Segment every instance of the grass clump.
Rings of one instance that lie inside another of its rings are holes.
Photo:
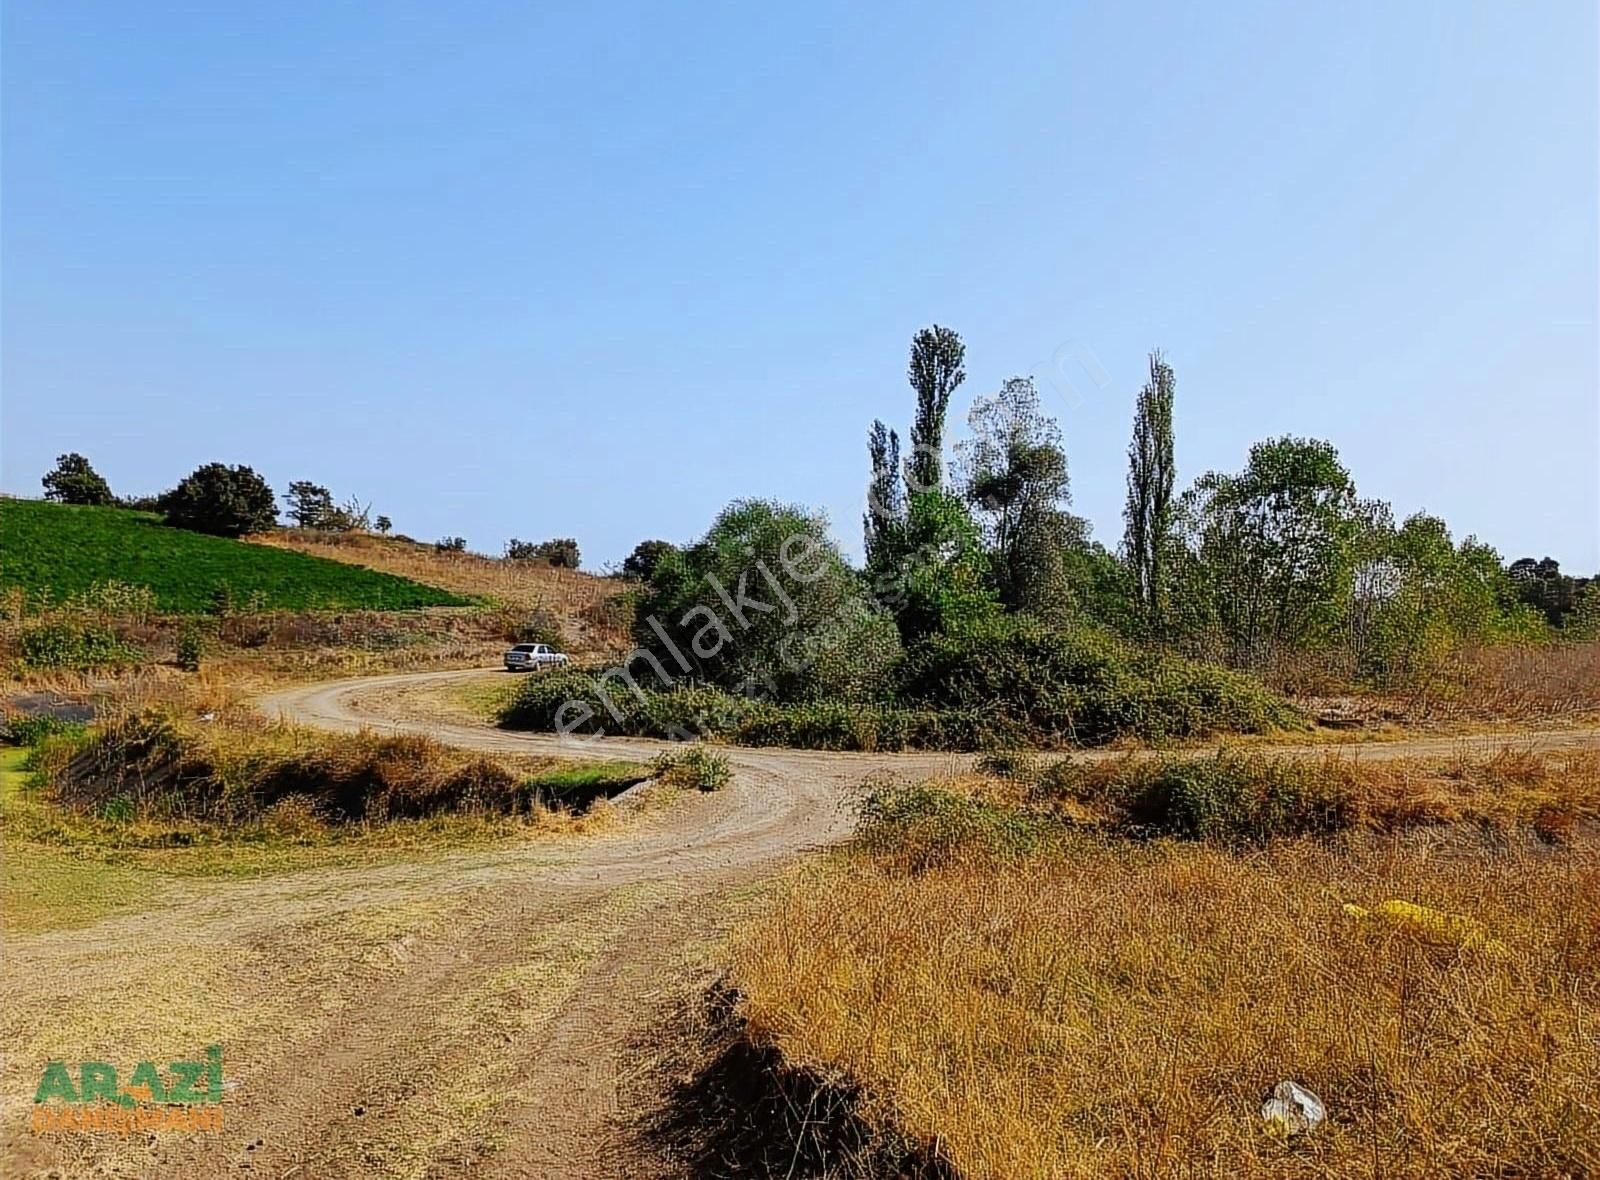
[[[1052,827],[1041,817],[984,802],[925,783],[913,786],[885,785],[871,791],[861,805],[856,845],[885,865],[903,872],[920,872],[975,857],[982,859],[1014,859],[1037,851],[1053,839]]]
[[[372,734],[328,735],[278,726],[227,724],[191,728],[156,710],[119,720],[75,746],[41,755],[40,777],[56,803],[76,813],[99,817],[235,825],[259,823],[287,801],[332,825],[424,818],[444,814],[520,815],[551,806],[578,807],[648,776],[647,768],[623,763],[570,766],[529,766],[512,760],[470,755],[421,736]]]
[[[464,604],[466,600],[449,592],[389,574],[275,548],[169,528],[152,515],[117,508],[76,506],[0,498],[0,529],[6,540],[0,556],[0,589],[18,589],[37,607],[89,592],[98,584],[115,583],[148,589],[159,612],[204,613],[213,608],[215,593],[257,602],[262,609],[399,609]]]
[[[698,745],[692,745],[685,749],[665,752],[655,760],[654,772],[658,780],[671,786],[708,792],[720,790],[731,780],[731,767],[725,756]]]
[[[65,719],[47,714],[31,715],[16,713],[6,715],[0,725],[0,741],[23,748],[37,747],[50,738],[61,736],[78,737],[87,732],[84,723]]]

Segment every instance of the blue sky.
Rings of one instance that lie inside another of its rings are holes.
[[[1065,429],[1076,506],[1108,544],[1119,537],[1125,445],[1148,349],[1161,346],[1177,369],[1179,479],[1240,466],[1251,441],[1288,432],[1330,439],[1367,495],[1434,512],[1513,556],[1552,554],[1571,570],[1600,567],[1596,12],[1590,0],[1514,3],[865,5],[96,4],[9,0],[4,17],[4,357],[0,486],[32,494],[57,452],[84,451],[121,492],[157,491],[205,460],[251,463],[279,489],[302,477],[358,494],[418,538],[459,534],[496,553],[507,537],[577,536],[589,565],[618,560],[641,538],[691,539],[735,495],[776,496],[826,509],[846,547],[858,553],[869,421],[909,425],[906,346],[916,328],[938,321],[965,335],[969,376],[951,416],[1013,374],[1035,374]]]

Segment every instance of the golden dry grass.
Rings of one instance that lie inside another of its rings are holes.
[[[1554,845],[1519,827],[1486,834],[1443,825],[1385,834],[1360,829],[1334,841],[1286,840],[1248,851],[1169,841],[1142,843],[1082,832],[1028,856],[969,847],[914,873],[879,838],[795,875],[768,909],[734,938],[730,967],[752,1038],[776,1047],[788,1064],[863,1086],[867,1116],[929,1145],[965,1177],[1575,1175],[1600,1173],[1600,837],[1583,824]],[[1265,1093],[1285,1078],[1307,1085],[1327,1103],[1331,1121],[1305,1141],[1285,1142],[1258,1117]],[[1463,948],[1424,926],[1356,920],[1343,904],[1374,909],[1397,899],[1461,916],[1493,942]],[[1453,772],[1441,766],[1424,776],[1428,795]],[[1433,801],[1430,813],[1456,812],[1458,801]]]
[[[265,534],[252,541],[379,570],[466,595],[484,598],[523,609],[541,607],[554,613],[571,637],[575,652],[608,653],[626,650],[628,618],[616,608],[616,598],[626,590],[625,583],[585,572],[556,568],[537,562],[510,561],[471,553],[444,553],[427,544],[360,533],[339,534],[290,529]]]

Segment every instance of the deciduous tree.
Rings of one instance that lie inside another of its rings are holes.
[[[88,460],[81,454],[69,453],[58,457],[55,468],[42,478],[46,499],[76,505],[104,506],[114,503],[114,498],[106,480],[94,470]]]

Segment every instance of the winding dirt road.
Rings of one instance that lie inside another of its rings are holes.
[[[736,774],[727,790],[639,808],[614,831],[568,840],[535,839],[402,861],[235,881],[167,880],[148,908],[81,928],[8,939],[0,1080],[0,1172],[8,1176],[517,1177],[603,1179],[682,1175],[674,1161],[656,1157],[637,1133],[638,1115],[659,1100],[666,1069],[650,1039],[664,1012],[710,978],[717,938],[778,864],[848,834],[850,789],[871,771],[911,779],[964,764],[952,755],[871,755],[736,749],[727,752]],[[212,1042],[226,1047],[225,1131],[186,1137],[31,1136],[26,1113],[44,1060],[188,1060]],[[503,674],[446,672],[364,678],[279,692],[260,702],[265,711],[311,727],[421,732],[462,748],[582,757],[652,757],[664,744],[628,739],[576,743],[439,718],[424,696]],[[1469,743],[1453,738],[1344,747],[1371,759],[1447,755]],[[1600,746],[1600,730],[1516,735],[1516,745],[1550,749]]]

